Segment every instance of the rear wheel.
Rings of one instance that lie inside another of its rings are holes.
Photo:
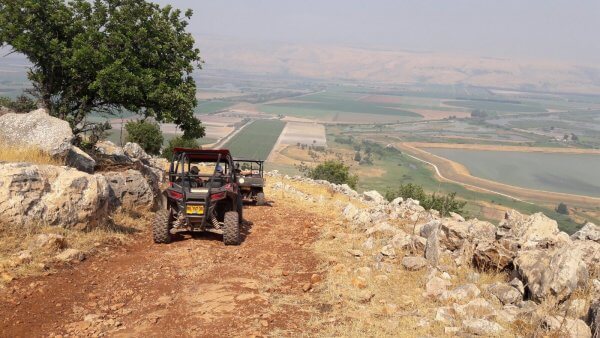
[[[258,193],[256,198],[257,204],[257,205],[261,206],[266,204],[266,201],[264,193],[260,192],[261,193]]]
[[[223,241],[225,245],[239,245],[241,241],[239,216],[238,212],[231,211],[225,213],[224,219],[223,236]]]
[[[155,218],[153,222],[153,239],[155,243],[170,243],[172,239],[172,236],[170,232],[171,227],[170,212],[169,210],[161,209],[155,213]]]

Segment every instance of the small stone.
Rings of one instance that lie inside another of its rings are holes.
[[[484,319],[470,319],[468,320],[463,320],[462,324],[465,331],[472,334],[486,336],[496,335],[504,331],[504,328],[498,324]]]
[[[449,291],[445,291],[441,296],[441,300],[447,300],[462,301],[468,299],[477,297],[481,293],[479,289],[476,285],[472,284],[467,284],[456,287],[455,289]]]
[[[76,261],[83,261],[85,258],[85,254],[81,251],[77,249],[71,248],[65,250],[59,254],[55,256],[55,259],[59,261],[65,262]]]
[[[382,247],[381,251],[380,251],[382,255],[390,257],[394,257],[395,255],[395,251],[393,246],[391,245],[385,245],[387,246]]]
[[[261,326],[266,327],[270,326],[269,325],[269,322],[266,320],[261,320],[260,322]]]
[[[420,270],[426,267],[429,263],[425,258],[417,256],[407,256],[402,259],[402,264],[407,270],[414,271]]]
[[[360,250],[352,249],[348,249],[347,253],[348,252],[351,255],[355,257],[362,257],[364,255],[362,251]]]
[[[362,289],[366,288],[367,284],[366,280],[362,277],[354,277],[351,282],[353,286],[358,287],[356,288]]]
[[[318,274],[312,274],[310,279],[311,283],[312,284],[316,284],[322,281],[322,277]]]
[[[312,288],[312,284],[310,283],[304,283],[302,286],[302,290],[305,292],[307,292],[311,290]]]

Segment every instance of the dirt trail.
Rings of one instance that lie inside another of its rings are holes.
[[[192,237],[188,235],[169,245],[156,245],[151,242],[149,233],[144,234],[127,247],[114,248],[80,263],[65,267],[48,276],[27,278],[12,282],[8,287],[0,292],[0,337],[32,337],[61,335],[88,336],[106,335],[111,336],[246,336],[270,334],[281,335],[297,335],[307,329],[304,323],[315,308],[313,294],[304,290],[320,264],[310,248],[324,219],[291,206],[274,203],[272,207],[245,207],[247,237],[240,247],[225,247],[218,235],[205,234]]]

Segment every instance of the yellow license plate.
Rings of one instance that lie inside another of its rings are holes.
[[[196,214],[200,215],[204,214],[204,206],[200,205],[188,205],[186,210],[187,214]]]

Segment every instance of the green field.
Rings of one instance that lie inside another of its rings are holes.
[[[488,100],[456,100],[454,101],[446,101],[443,103],[452,106],[461,107],[471,109],[477,109],[492,112],[504,113],[525,112],[544,112],[547,110],[540,105],[531,103],[532,104],[527,104],[512,102],[507,102]]]
[[[583,195],[595,197],[600,197],[600,155],[588,154],[544,153],[535,153],[492,151],[482,151],[459,149],[430,148],[426,151],[465,165],[473,175],[479,177],[516,186],[540,190]]]
[[[284,127],[285,123],[279,120],[257,120],[248,125],[227,142],[223,147],[229,149],[234,157],[266,160],[276,142]]]
[[[233,105],[233,103],[231,102],[219,101],[220,100],[211,101],[213,100],[209,101],[205,101],[199,102],[195,109],[195,114],[201,115],[208,114],[223,110],[224,109]]]
[[[419,114],[406,110],[401,109],[398,104],[383,104],[361,101],[359,100],[363,95],[355,93],[326,91],[309,95],[291,98],[295,102],[289,102],[269,103],[261,105],[260,109],[265,112],[275,114],[282,114],[303,117],[322,118],[334,115],[338,113],[352,113],[397,116],[420,118]]]

